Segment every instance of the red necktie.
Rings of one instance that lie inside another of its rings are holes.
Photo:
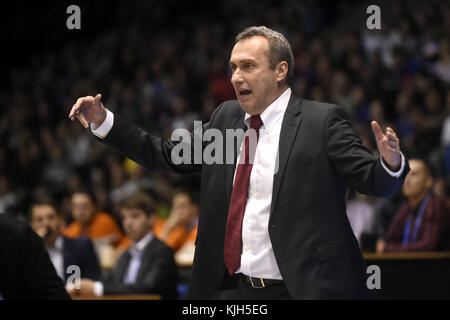
[[[247,131],[244,138],[244,147],[241,151],[241,158],[239,162],[232,191],[227,221],[225,237],[224,252],[224,261],[230,275],[234,274],[240,265],[242,246],[242,223],[247,201],[250,176],[253,164],[253,160],[259,136],[259,130],[263,123],[259,115],[255,115],[250,118],[250,130]],[[252,139],[250,138],[256,136],[256,142]],[[256,130],[256,135],[254,134]]]

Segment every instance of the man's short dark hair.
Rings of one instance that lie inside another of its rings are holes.
[[[70,199],[72,199],[75,194],[80,194],[88,196],[88,197],[92,203],[92,204],[96,205],[97,204],[97,200],[95,194],[90,189],[86,188],[81,188],[72,192],[70,196]]]
[[[436,173],[433,167],[428,160],[424,157],[419,155],[420,156],[414,156],[409,159],[409,161],[414,160],[422,162],[424,165],[425,170],[427,174],[428,175],[432,178],[435,179],[436,177]]]
[[[191,203],[195,205],[199,205],[200,203],[200,198],[199,193],[195,190],[187,188],[178,188],[174,190],[173,197],[174,197],[179,194],[185,194],[190,199]]]
[[[150,215],[155,213],[155,207],[154,200],[146,193],[142,191],[139,191],[125,198],[121,201],[120,200],[119,205],[120,209],[138,209],[143,211],[146,215]]]
[[[268,41],[269,50],[268,55],[269,60],[271,69],[274,69],[277,64],[282,61],[286,61],[288,65],[288,71],[286,77],[286,81],[289,86],[293,86],[293,82],[294,74],[293,75],[294,59],[293,52],[291,46],[285,37],[280,33],[264,26],[253,26],[247,28],[237,35],[235,39],[235,43],[239,42],[240,40],[249,38],[255,36],[261,36],[265,37]]]
[[[49,196],[42,196],[37,198],[36,198],[29,207],[28,209],[27,216],[27,221],[31,222],[32,218],[32,211],[34,207],[39,206],[44,206],[46,205],[52,207],[55,211],[58,216],[62,216],[59,210],[59,206],[55,199]]]

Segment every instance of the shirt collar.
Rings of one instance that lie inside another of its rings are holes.
[[[60,234],[56,239],[53,245],[53,246],[47,248],[50,249],[54,249],[59,251],[63,249],[63,238]]]
[[[153,238],[154,237],[151,231],[136,243],[132,245],[130,249],[132,253],[133,252],[142,252],[147,245]]]
[[[283,116],[288,104],[291,94],[291,88],[288,88],[271,104],[260,114],[261,119],[263,123],[263,126],[265,129],[270,128],[276,124]],[[250,128],[250,120],[251,114],[245,113],[244,123]]]

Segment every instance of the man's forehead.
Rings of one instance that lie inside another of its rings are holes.
[[[268,42],[266,38],[262,36],[251,36],[253,37],[243,39],[237,42],[233,48],[230,59],[230,63],[239,61],[245,59],[255,59],[253,60],[259,59],[263,56],[267,56],[266,55],[268,48]]]
[[[426,172],[427,170],[427,166],[425,162],[419,159],[411,159],[409,162],[411,171],[417,173],[422,172]]]

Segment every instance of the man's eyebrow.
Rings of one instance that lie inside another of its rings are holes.
[[[229,63],[231,65],[229,66],[234,65],[238,63],[250,63],[255,64],[256,62],[256,60],[247,58],[245,59],[241,59],[237,61],[238,62],[232,61],[230,59]]]

